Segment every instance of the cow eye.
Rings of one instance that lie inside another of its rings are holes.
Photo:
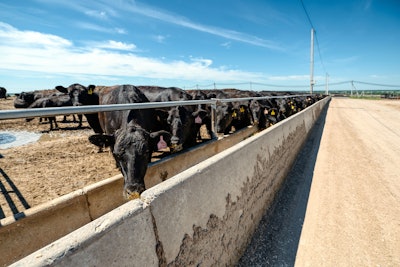
[[[123,149],[117,152],[114,152],[113,155],[116,159],[121,160],[123,157],[125,153],[125,150]]]

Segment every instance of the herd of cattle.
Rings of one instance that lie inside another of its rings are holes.
[[[2,98],[7,99],[7,91],[4,87],[0,87],[0,100]]]
[[[320,95],[297,95],[287,92],[261,92],[232,89],[204,90],[185,90],[175,87],[142,86],[124,85],[105,87],[91,85],[85,86],[78,84],[73,84],[68,87],[58,86],[53,90],[47,90],[19,93],[14,101],[15,108],[37,108],[69,106],[117,104],[217,99],[246,98],[256,97],[256,99],[230,102],[219,101],[215,106],[215,133],[226,133],[252,125],[256,125],[262,130],[309,106],[324,97]],[[84,114],[88,123],[95,133],[89,137],[89,141],[101,149],[110,146],[114,158],[124,177],[124,194],[126,198],[135,198],[145,190],[144,177],[152,152],[169,147],[172,152],[178,151],[194,146],[200,137],[200,126],[205,125],[211,138],[216,135],[211,130],[211,105],[205,104],[197,105],[186,105],[164,108],[124,110]],[[51,130],[54,122],[58,128],[55,117],[49,118]],[[82,115],[79,115],[79,128],[82,124]],[[266,96],[274,96],[277,98],[259,99]],[[294,97],[281,97],[284,95],[291,95]]]

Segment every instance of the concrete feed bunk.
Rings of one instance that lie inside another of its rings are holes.
[[[284,180],[296,156],[322,109],[330,101],[329,96],[297,114],[255,135],[145,191],[140,199],[128,202],[71,233],[17,262],[11,266],[38,266],[55,264],[65,266],[81,265],[90,266],[129,265],[133,266],[198,265],[233,265],[237,262],[247,245],[264,212],[269,206]]]

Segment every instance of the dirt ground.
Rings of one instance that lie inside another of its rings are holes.
[[[317,121],[286,179],[285,183],[275,200],[272,208],[265,213],[248,247],[239,262],[238,267],[259,266],[400,266],[400,100],[367,100],[343,98],[333,98],[328,108]]]
[[[400,266],[400,104],[400,100],[364,100],[341,98],[333,98],[329,107],[317,157],[303,226],[296,258],[296,266]]]
[[[6,149],[0,149],[0,219],[11,216],[28,208],[36,206],[86,186],[114,176],[120,173],[110,152],[109,148],[104,149],[102,153],[98,153],[98,148],[88,141],[88,137],[94,133],[90,128],[84,116],[82,128],[78,128],[78,123],[73,122],[72,116],[67,116],[67,122],[63,122],[63,116],[57,116],[59,129],[51,131],[48,121],[40,122],[38,117],[28,123],[26,119],[0,120],[0,131],[21,131],[42,134],[37,142]],[[13,110],[14,97],[6,99],[0,99],[0,110]],[[169,153],[167,148],[166,152],[154,152],[152,161],[158,160]],[[204,127],[200,129],[202,137],[206,139],[210,137]]]
[[[48,201],[88,185],[116,175],[120,173],[111,154],[108,149],[103,153],[97,153],[97,148],[88,141],[88,136],[93,133],[84,118],[82,130],[77,128],[77,123],[73,123],[71,115],[67,117],[68,123],[62,123],[63,116],[59,116],[57,119],[60,130],[50,131],[48,122],[39,123],[37,118],[29,122],[24,119],[8,120],[0,120],[0,131],[28,131],[42,134],[38,142],[7,149],[0,149],[0,219],[10,216],[19,211]],[[6,100],[0,98],[0,110],[13,109],[13,97]]]

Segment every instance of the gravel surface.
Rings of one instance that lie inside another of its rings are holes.
[[[326,115],[321,117],[296,162],[272,209],[263,218],[247,250],[237,266],[400,266],[400,173],[399,169],[400,155],[400,100],[365,100],[342,98],[333,98]]]

